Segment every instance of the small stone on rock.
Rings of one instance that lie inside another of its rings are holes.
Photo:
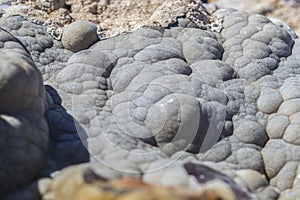
[[[70,24],[70,25],[65,28],[62,38],[62,43],[65,48],[73,52],[77,52],[88,48],[93,44],[99,40],[98,38],[97,31],[97,26],[94,24],[90,22],[86,21],[77,21]]]

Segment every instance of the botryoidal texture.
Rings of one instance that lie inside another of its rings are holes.
[[[1,106],[1,138],[0,142],[1,154],[0,195],[4,194],[21,188],[36,179],[73,164],[88,162],[92,166],[98,166],[99,173],[109,178],[124,174],[141,177],[146,181],[156,184],[172,184],[189,187],[187,182],[191,168],[187,168],[185,163],[189,161],[209,166],[228,175],[242,186],[246,192],[258,199],[299,199],[300,131],[300,42],[283,27],[278,26],[262,15],[250,15],[235,10],[219,9],[214,14],[223,21],[220,33],[201,29],[184,22],[171,28],[145,28],[97,42],[88,49],[75,54],[65,49],[59,41],[53,40],[45,31],[44,27],[29,22],[18,16],[0,18],[0,26],[7,31],[0,30],[1,72],[0,96]],[[185,168],[188,174],[179,177],[178,173]],[[194,175],[201,172],[202,167],[196,167],[193,171]],[[214,175],[212,179],[218,179],[219,175]],[[171,179],[178,174],[176,181]],[[43,75],[45,92],[42,81]]]

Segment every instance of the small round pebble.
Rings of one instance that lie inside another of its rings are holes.
[[[97,26],[94,24],[90,22],[86,21],[77,21],[70,24],[70,25],[66,27],[63,33],[62,39],[62,43],[65,48],[73,52],[78,52],[80,51],[88,48],[93,44],[99,40],[98,38],[97,31]]]

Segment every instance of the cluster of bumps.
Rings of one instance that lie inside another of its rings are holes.
[[[156,191],[155,186],[164,185],[170,188],[182,188],[196,193],[207,184],[218,181],[212,186],[217,194],[211,198],[235,199],[300,199],[300,41],[284,26],[261,15],[251,15],[231,9],[219,9],[212,14],[222,21],[220,33],[201,29],[186,18],[170,28],[145,28],[101,41],[94,40],[92,46],[85,50],[75,47],[76,54],[65,48],[60,41],[53,40],[46,32],[44,27],[30,22],[19,16],[0,17],[0,135],[0,197],[6,199],[85,199],[67,196],[73,194],[84,195],[95,194],[94,199],[142,199],[141,196],[122,196],[128,188],[115,191],[108,181],[124,176],[138,178],[151,185],[144,193],[167,195],[151,199],[175,199],[173,195],[168,196],[165,191]],[[177,199],[205,199],[206,192],[186,197],[179,191]],[[80,163],[85,163],[53,174],[57,170]],[[94,37],[82,37],[85,42]],[[99,192],[104,183],[104,193]],[[52,175],[54,179],[42,178]]]

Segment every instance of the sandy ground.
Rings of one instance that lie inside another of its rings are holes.
[[[57,31],[58,38],[64,26],[76,20],[87,20],[93,22],[98,25],[99,29],[104,36],[109,37],[128,31],[132,31],[143,26],[166,26],[176,20],[176,17],[184,15],[190,7],[193,0],[104,0],[18,0],[13,0],[17,2],[11,3],[17,6],[10,9],[10,13],[19,12],[24,13],[29,19],[43,23],[53,32]],[[297,34],[300,35],[300,4],[295,0],[255,0],[251,1],[247,0],[208,0],[209,3],[214,3],[220,7],[231,7],[251,13],[259,13],[273,18],[277,18],[285,22],[294,29]],[[2,0],[3,3],[8,0]]]
[[[77,20],[88,20],[98,25],[100,30],[108,37],[119,34],[120,33],[137,29],[143,26],[166,26],[170,23],[175,21],[177,16],[181,16],[185,14],[189,3],[189,0],[124,0],[66,0],[64,6],[57,9],[53,9],[54,5],[45,4],[44,1],[31,0],[27,1],[23,0],[19,0],[13,5],[26,5],[28,9],[21,12],[26,13],[30,19],[44,23],[48,26],[55,28],[61,28],[70,23]]]

